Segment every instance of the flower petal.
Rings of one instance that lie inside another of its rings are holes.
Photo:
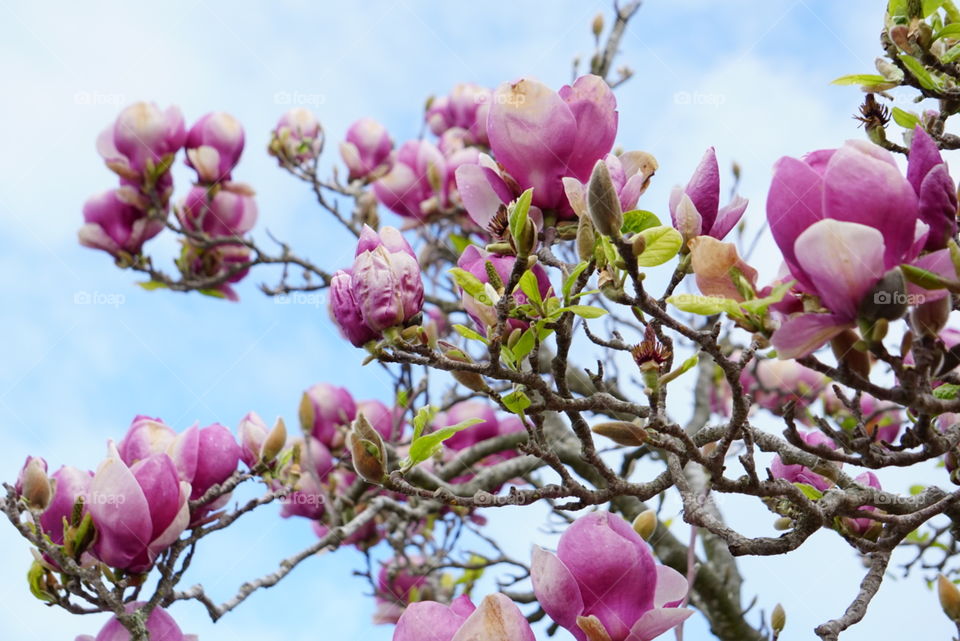
[[[844,319],[831,314],[818,314],[810,313],[793,317],[788,320],[775,331],[771,338],[771,342],[777,352],[778,358],[783,359],[794,359],[809,355],[846,328],[852,325]]]
[[[625,641],[650,641],[658,636],[682,623],[693,614],[693,610],[686,608],[655,608],[645,613],[632,627],[629,635]]]
[[[569,630],[576,629],[576,617],[582,614],[584,605],[580,590],[574,577],[569,570],[556,555],[535,545],[532,555],[531,576],[534,592],[545,613],[561,626]]]
[[[658,608],[666,606],[673,607],[681,602],[687,595],[689,588],[687,578],[682,574],[669,566],[657,564],[657,581],[656,590],[654,596],[654,606]]]

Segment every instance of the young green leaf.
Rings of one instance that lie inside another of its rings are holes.
[[[901,61],[914,76],[923,88],[931,90],[939,90],[941,86],[941,82],[932,75],[922,63],[911,56],[905,53],[898,56]]]
[[[592,319],[600,317],[608,313],[607,311],[601,308],[587,305],[571,305],[559,309],[558,312],[569,312],[586,319]]]
[[[523,413],[532,403],[529,398],[522,389],[519,388],[504,396],[502,400],[505,406],[511,411],[521,416]]]
[[[676,294],[666,299],[667,302],[682,311],[707,316],[726,312],[733,316],[742,316],[737,301],[716,296],[704,296],[689,294]]]
[[[542,298],[539,289],[538,281],[533,271],[529,269],[522,274],[519,280],[518,286],[528,299],[535,307],[539,307],[542,303]]]
[[[894,121],[901,127],[912,130],[920,123],[919,117],[915,114],[904,110],[898,107],[894,107],[892,110],[892,116]]]
[[[823,493],[821,491],[809,484],[796,482],[797,483],[793,483],[806,497],[812,500],[817,500],[823,497]]]
[[[486,297],[484,283],[471,273],[458,267],[448,270],[457,285],[474,298],[479,300]]]
[[[528,214],[532,199],[532,194],[533,190],[531,187],[522,193],[515,203],[509,219],[509,227],[512,238],[516,241],[520,239],[527,222]]]
[[[641,267],[651,267],[663,264],[676,256],[683,244],[682,235],[675,229],[668,226],[659,226],[645,229],[639,234],[645,239],[645,249],[637,258],[637,264]]]
[[[844,86],[851,85],[863,85],[870,86],[889,83],[889,80],[883,76],[878,74],[851,74],[837,78],[831,82],[831,84]]]
[[[436,407],[428,406],[423,407],[418,411],[413,420],[414,429],[413,438],[414,441],[419,438],[428,423],[432,421],[438,411]]]
[[[638,233],[653,227],[662,226],[658,217],[650,211],[642,210],[631,210],[623,214],[624,220],[622,228],[622,233]]]
[[[459,432],[484,420],[479,418],[470,418],[454,425],[445,427],[428,434],[420,434],[415,437],[410,446],[409,455],[402,465],[403,469],[408,469],[428,459],[441,449],[443,442]]]
[[[571,292],[574,285],[579,277],[583,272],[589,266],[589,262],[580,262],[574,269],[568,277],[564,281],[562,287],[562,291],[564,302],[569,301]]]
[[[485,344],[489,344],[488,340],[483,336],[474,330],[461,324],[454,324],[453,329],[460,335],[469,340],[475,340],[483,342]]]

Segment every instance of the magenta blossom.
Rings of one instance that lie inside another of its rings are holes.
[[[480,154],[476,163],[469,163],[459,166],[455,172],[455,181],[459,196],[471,220],[484,231],[494,236],[501,236],[506,230],[496,228],[494,221],[497,214],[515,200],[521,194],[516,190],[511,188],[494,160],[485,154]],[[528,215],[538,230],[543,227],[543,214],[537,206],[531,206]]]
[[[914,131],[909,153],[909,160],[906,178],[914,190],[919,200],[919,219],[929,226],[929,230],[924,249],[929,250],[938,250],[946,247],[948,239],[957,237],[957,215],[958,203],[956,186],[950,175],[946,164],[943,160],[938,147],[931,137],[918,125]]]
[[[588,74],[556,92],[536,80],[526,79],[500,85],[493,93],[487,125],[487,132],[493,155],[520,187],[520,191],[533,187],[533,204],[541,208],[555,210],[564,216],[570,213],[561,178],[569,176],[586,183],[595,163],[611,150],[617,132],[618,116],[614,94],[603,78]]]
[[[378,234],[368,227],[362,231],[352,269],[348,272],[342,270],[335,273],[330,302],[331,315],[343,334],[356,346],[361,346],[368,340],[382,336],[385,330],[406,324],[419,314],[423,304],[424,293],[419,264],[411,247],[395,228],[386,227]]]
[[[300,420],[304,431],[310,433],[321,443],[328,448],[335,449],[341,446],[343,441],[342,430],[346,429],[356,417],[357,411],[356,404],[348,389],[327,383],[318,383],[305,390],[300,405]]]
[[[349,171],[349,180],[364,179],[381,176],[391,168],[391,154],[394,144],[389,134],[384,126],[371,118],[363,118],[353,123],[348,129],[344,141],[340,143],[340,154]]]
[[[80,245],[108,252],[117,259],[126,254],[133,256],[140,254],[144,243],[159,234],[165,226],[162,219],[149,218],[147,212],[137,206],[137,195],[128,187],[106,191],[88,199],[83,208],[84,224],[78,232]]]
[[[186,139],[186,134],[183,117],[179,109],[175,106],[163,111],[154,103],[138,102],[125,108],[112,125],[107,127],[98,137],[97,148],[109,167],[124,178],[138,179],[151,167],[155,167],[182,148]]]
[[[489,404],[479,401],[470,400],[457,403],[435,418],[434,423],[437,429],[450,425],[454,425],[469,419],[482,419],[482,421],[456,433],[444,442],[445,446],[453,450],[461,450],[466,449],[482,441],[495,437],[499,434],[499,422],[493,409]]]
[[[180,271],[189,276],[217,280],[226,279],[215,287],[211,287],[210,291],[228,300],[236,302],[240,299],[232,285],[242,280],[248,274],[251,261],[251,252],[247,246],[237,243],[220,244],[203,248],[187,241],[177,262]]]
[[[825,376],[801,365],[794,360],[759,359],[742,371],[740,381],[745,391],[750,394],[755,404],[779,415],[787,403],[792,401],[801,411],[815,401],[823,390],[827,382]]]
[[[489,277],[486,266],[488,262],[492,265],[504,285],[509,283],[516,257],[496,255],[472,245],[465,249],[458,260],[458,267],[467,271],[483,283],[489,284]],[[497,325],[497,318],[494,296],[492,294],[489,301],[479,301],[463,290],[461,297],[461,303],[481,333],[486,333],[488,327]],[[533,266],[532,271],[536,277],[540,294],[545,301],[551,294],[552,289],[546,272],[539,263]],[[527,296],[518,288],[512,295],[517,305],[522,305],[528,302]],[[527,323],[518,319],[509,319],[507,322],[508,328],[527,328]],[[504,293],[493,291],[492,285],[488,289],[498,297]]]
[[[322,149],[324,136],[322,128],[319,122],[311,111],[302,107],[296,107],[285,113],[278,121],[273,132],[273,136],[268,151],[279,159],[281,164],[290,163],[299,165],[317,158]]]
[[[720,184],[719,169],[714,148],[710,146],[705,153],[686,187],[675,186],[670,195],[669,207],[674,226],[684,237],[685,242],[697,236],[705,235],[722,240],[740,220],[748,204],[748,200],[737,195],[724,207],[720,208]]]
[[[189,483],[180,481],[173,460],[167,454],[154,454],[138,461],[130,467],[123,462],[115,445],[110,441],[108,456],[99,466],[90,484],[87,503],[97,534],[92,554],[107,565],[137,573],[148,571],[157,556],[177,539],[190,522],[188,502],[191,490]]]
[[[832,481],[799,464],[784,464],[778,454],[773,459],[770,466],[770,471],[773,477],[783,479],[792,483],[803,483],[812,486],[818,490],[825,491],[833,485]],[[813,431],[805,433],[799,433],[801,439],[809,446],[824,446],[830,449],[836,449],[834,442],[821,432],[817,431]]]
[[[918,200],[913,188],[901,174],[890,153],[866,141],[849,141],[839,149],[812,152],[802,160],[786,157],[778,161],[767,201],[767,216],[771,231],[799,288],[806,293],[816,296],[829,313],[804,313],[788,319],[771,338],[780,358],[796,358],[807,355],[844,330],[854,326],[863,303],[881,304],[899,293],[880,292],[881,299],[864,300],[889,270],[916,259],[927,238],[928,226],[918,220]],[[950,261],[944,250],[924,257],[916,264],[940,272]]]
[[[191,484],[191,501],[200,498],[213,486],[224,482],[236,471],[240,458],[241,450],[230,430],[221,424],[215,423],[201,429],[195,424],[179,435],[170,448],[170,454],[176,466],[180,479]],[[225,504],[224,496],[217,499]]]
[[[513,601],[503,594],[498,593],[486,596],[479,607],[475,607],[466,595],[457,598],[449,606],[434,601],[421,601],[409,605],[399,620],[393,636],[393,641],[535,641],[535,637],[526,619]]]
[[[894,404],[882,401],[866,393],[861,393],[860,410],[866,433],[878,442],[895,443],[902,427],[903,417],[899,407]],[[831,384],[823,393],[824,412],[833,416],[842,429],[851,430],[858,424],[855,417],[840,400]]]
[[[181,223],[188,231],[206,234],[211,237],[240,237],[250,231],[256,222],[258,214],[257,206],[251,188],[239,183],[231,183],[212,190],[201,186],[196,186],[191,189],[177,210],[178,217]]]
[[[844,529],[849,533],[855,536],[862,536],[867,535],[869,531],[880,523],[867,517],[852,518],[844,517],[842,521]],[[872,471],[867,471],[855,477],[855,480],[862,485],[876,489],[882,489],[879,479]],[[864,511],[873,512],[877,510],[874,506],[860,506],[859,509]]]
[[[379,400],[357,401],[357,411],[363,414],[377,432],[388,442],[397,442],[403,434],[406,425],[403,419],[403,409],[398,407],[392,410]]]
[[[269,434],[270,430],[256,411],[250,411],[242,418],[238,430],[240,453],[240,458],[248,468],[252,469],[260,462],[263,446]]]
[[[173,618],[164,609],[157,607],[151,613],[146,622],[146,628],[152,641],[197,641],[197,636],[183,634]],[[110,619],[95,637],[88,635],[77,636],[76,641],[130,641],[131,637],[129,632],[115,617]],[[147,603],[141,602],[135,602],[125,606],[126,611],[130,612],[143,607]]]
[[[656,563],[647,544],[623,518],[603,510],[579,518],[561,536],[556,555],[538,547],[534,547],[531,574],[534,591],[542,608],[557,624],[566,629],[579,641],[604,637],[587,635],[584,626],[603,629],[610,641],[648,641],[681,624],[693,611],[679,606],[688,592],[687,580],[673,569]]]
[[[444,187],[448,171],[446,158],[435,145],[427,141],[407,141],[400,148],[396,154],[392,168],[387,174],[373,183],[374,194],[381,203],[392,211],[402,216],[420,220],[437,210],[442,209],[448,202]]]
[[[639,199],[646,189],[653,174],[658,167],[654,158],[644,152],[634,151],[622,153],[618,155],[608,154],[603,158],[617,193],[622,211],[626,212],[635,209]],[[574,212],[580,217],[587,215],[586,206],[586,184],[576,178],[566,177],[562,180],[566,196]]]
[[[425,121],[435,135],[440,136],[452,129],[464,130],[467,143],[487,145],[487,123],[492,93],[490,89],[470,83],[463,83],[455,86],[449,96],[440,97],[432,100],[425,114]]]
[[[244,147],[244,131],[238,120],[229,114],[222,112],[212,112],[201,117],[189,130],[185,143],[187,160],[187,165],[195,169],[201,182],[208,184],[229,181],[233,170],[238,162]]]

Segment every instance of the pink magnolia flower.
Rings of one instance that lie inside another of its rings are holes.
[[[603,158],[617,193],[622,211],[627,212],[636,208],[639,198],[645,191],[649,184],[650,179],[658,167],[656,160],[645,152],[633,151],[615,155],[610,153]],[[586,214],[586,183],[574,177],[564,177],[562,180],[566,196],[574,212],[580,217]]]
[[[182,225],[189,231],[206,234],[211,237],[241,237],[253,228],[258,216],[258,209],[252,191],[247,186],[237,183],[231,183],[212,190],[201,186],[193,186],[177,210],[177,215]]]
[[[281,515],[284,519],[293,516],[300,516],[311,519],[319,519],[324,513],[327,494],[323,486],[334,466],[333,456],[325,445],[312,436],[308,436],[303,440],[299,441],[301,449],[301,465],[302,471],[296,485],[296,489],[282,500]]]
[[[818,474],[806,467],[798,464],[784,464],[778,454],[773,459],[770,466],[770,471],[774,478],[784,479],[792,483],[803,483],[812,486],[821,491],[825,491],[833,485],[833,481]],[[822,445],[832,449],[836,447],[832,440],[818,430],[805,433],[800,433],[800,437],[807,445],[814,446]]]
[[[264,443],[271,432],[258,413],[251,411],[242,418],[238,430],[240,453],[240,458],[248,468],[253,469],[260,460]]]
[[[487,145],[487,119],[489,113],[492,93],[490,89],[470,83],[463,83],[455,86],[449,96],[435,98],[426,111],[425,120],[433,134],[440,136],[452,129],[459,129],[465,132],[468,144]]]
[[[402,418],[403,414],[402,408],[391,409],[379,400],[367,400],[357,402],[357,412],[363,414],[379,434],[388,442],[397,442],[403,434],[406,425]]]
[[[288,162],[299,165],[315,159],[321,152],[323,145],[323,129],[313,113],[308,109],[301,107],[296,107],[285,113],[278,121],[273,132],[273,136],[268,151],[279,159],[281,164]]]
[[[787,403],[792,401],[801,411],[816,400],[827,384],[827,377],[801,365],[793,360],[765,359],[757,360],[742,371],[740,381],[743,387],[752,397],[755,404],[779,415]]]
[[[490,253],[473,245],[465,249],[458,260],[458,267],[467,271],[483,283],[490,283],[490,278],[485,265],[489,262],[492,265],[504,286],[509,282],[516,258],[512,256],[503,256]],[[486,302],[479,301],[463,290],[461,294],[461,303],[481,333],[486,333],[488,327],[496,325],[497,317],[494,301]],[[544,300],[551,295],[552,289],[546,272],[539,263],[533,266],[532,271],[536,277],[540,294]],[[517,305],[527,304],[529,298],[519,289],[512,294]],[[520,319],[509,319],[507,323],[509,328],[526,328],[528,324]]]
[[[817,296],[828,313],[804,313],[788,319],[771,339],[781,358],[796,358],[807,355],[847,328],[854,326],[863,302],[888,303],[886,298],[870,301],[863,300],[888,271],[903,263],[914,263],[924,268],[955,277],[946,250],[935,252],[916,260],[930,229],[919,220],[918,198],[912,186],[901,174],[890,153],[866,141],[848,141],[841,149],[811,152],[802,160],[784,157],[777,162],[767,202],[767,216],[771,231],[799,288],[806,293]],[[932,299],[944,294],[911,289],[920,298]]]
[[[134,256],[141,253],[144,243],[159,234],[164,228],[163,220],[148,218],[148,213],[133,203],[137,200],[130,188],[121,188],[103,192],[88,199],[83,208],[84,224],[78,232],[79,242],[83,246],[108,252],[117,259],[125,253]]]
[[[240,458],[241,450],[230,430],[221,424],[215,423],[200,429],[197,423],[180,434],[170,446],[170,455],[176,466],[180,479],[189,483],[192,489],[190,499],[195,500],[204,495],[210,488],[227,480],[237,468]],[[228,494],[217,499],[225,504]]]
[[[349,272],[341,270],[334,275],[330,303],[331,315],[345,337],[357,346],[382,335],[384,330],[405,324],[419,314],[423,304],[424,290],[418,261],[411,247],[395,228],[386,227],[378,234],[365,225],[360,238],[353,267]]]
[[[251,250],[245,245],[237,243],[220,244],[210,247],[202,248],[187,241],[177,264],[181,272],[188,276],[216,280],[226,279],[221,284],[210,288],[210,292],[217,292],[219,296],[234,302],[238,301],[239,297],[232,285],[242,280],[248,274],[251,261]]]
[[[190,517],[188,503],[191,490],[189,483],[180,481],[173,460],[167,454],[153,454],[129,466],[123,461],[112,440],[109,445],[107,458],[101,463],[90,483],[87,502],[97,534],[92,554],[109,566],[139,573],[147,571],[159,554],[176,540],[188,525]]]
[[[151,166],[157,166],[168,156],[176,153],[185,144],[186,134],[183,117],[178,107],[173,106],[163,111],[154,103],[138,102],[125,108],[118,116],[115,122],[101,133],[97,141],[97,149],[110,168],[125,178],[138,179]]]
[[[487,124],[487,132],[493,155],[520,187],[520,191],[533,186],[533,204],[543,209],[555,210],[564,215],[571,214],[561,178],[569,176],[586,183],[595,163],[611,150],[617,130],[618,116],[614,94],[603,78],[588,74],[556,92],[536,80],[526,79],[500,85],[493,93]]]
[[[175,430],[164,423],[158,418],[152,418],[138,414],[133,420],[126,434],[116,447],[124,463],[131,465],[154,454],[167,453],[177,437]]]
[[[703,234],[721,240],[727,235],[740,220],[748,204],[748,200],[737,195],[725,206],[720,208],[720,178],[715,149],[711,146],[705,153],[686,187],[675,186],[670,195],[669,207],[674,226],[684,236],[684,242]]]
[[[693,613],[691,609],[678,607],[688,591],[687,580],[673,569],[656,563],[647,544],[623,518],[608,512],[595,512],[577,519],[561,536],[556,555],[538,547],[534,547],[531,574],[534,591],[542,608],[557,624],[566,629],[579,641],[591,639],[581,625],[602,627],[611,641],[648,641],[677,626]]]
[[[867,434],[879,442],[895,443],[901,429],[903,421],[903,416],[899,406],[889,402],[882,401],[866,393],[862,393],[860,403],[861,415],[865,422],[865,429]],[[856,419],[840,400],[837,396],[832,385],[825,388],[822,398],[825,412],[833,416],[842,429],[852,429],[856,424]]]
[[[203,116],[192,126],[187,135],[185,144],[187,157],[186,164],[197,171],[200,181],[204,183],[215,183],[229,181],[233,170],[238,163],[244,147],[244,131],[238,120],[231,115],[223,112],[212,112]]]
[[[853,518],[843,517],[843,525],[847,532],[855,536],[865,536],[878,522],[867,517]],[[857,482],[863,485],[877,489],[882,489],[879,479],[872,471],[867,471],[854,478]],[[860,510],[872,512],[877,511],[875,506],[859,506]]]
[[[146,627],[151,640],[162,641],[197,641],[197,636],[183,634],[173,618],[162,608],[156,607],[146,621]],[[76,641],[129,641],[131,637],[129,632],[123,626],[116,617],[110,619],[95,637],[88,635],[77,636]],[[128,613],[147,605],[143,602],[134,602],[124,606]]]
[[[348,128],[345,139],[339,146],[340,154],[349,171],[349,180],[365,179],[375,175],[381,175],[391,167],[391,154],[394,144],[389,134],[384,126],[371,118],[364,118],[355,122]]]
[[[486,596],[479,607],[475,607],[466,595],[457,598],[448,606],[434,601],[421,601],[409,605],[400,618],[394,632],[393,641],[535,641],[535,637],[526,619],[514,602],[504,595],[498,593]]]
[[[342,431],[356,418],[357,408],[354,400],[348,389],[327,383],[318,383],[305,390],[300,405],[300,419],[303,430],[310,433],[327,448],[334,449],[342,445]]]
[[[433,212],[443,208],[448,203],[444,188],[447,181],[447,160],[438,148],[429,141],[405,141],[396,154],[392,168],[387,174],[373,183],[374,193],[379,201],[390,210],[402,216],[420,220]]]
[[[476,162],[463,164],[455,170],[455,181],[459,197],[471,220],[482,230],[499,239],[506,230],[497,228],[499,223],[495,223],[496,216],[522,193],[516,184],[509,182],[509,177],[503,175],[493,159],[485,154],[480,154]],[[538,230],[543,227],[543,216],[539,207],[531,206],[528,215]]]

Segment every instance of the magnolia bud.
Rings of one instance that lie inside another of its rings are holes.
[[[623,421],[614,421],[610,422],[605,422],[594,425],[591,429],[595,433],[613,440],[615,443],[626,446],[638,446],[642,444],[646,441],[646,435],[644,429],[640,426],[634,423]]]
[[[960,622],[960,591],[957,586],[943,575],[939,574],[937,578],[937,582],[938,594],[941,606],[944,612],[951,621]]]
[[[587,208],[596,229],[602,234],[615,239],[620,237],[623,223],[623,215],[617,191],[605,162],[601,158],[594,166],[587,188]]]
[[[846,329],[831,340],[831,348],[838,361],[852,371],[857,373],[865,379],[869,379],[870,370],[872,365],[869,354],[856,348],[856,343],[860,342],[859,336],[852,330]]]
[[[581,261],[588,262],[593,258],[596,242],[596,238],[593,226],[588,217],[584,216],[579,219],[577,228],[576,245],[579,257]]]
[[[774,521],[773,525],[774,529],[780,531],[784,531],[792,529],[793,525],[793,520],[788,517],[780,517]]]
[[[603,31],[604,25],[604,18],[602,13],[598,13],[594,18],[591,25],[592,32],[595,37],[599,38]]]
[[[31,458],[24,468],[22,474],[21,494],[31,508],[38,510],[44,510],[49,504],[52,496],[51,485],[46,473],[46,464],[42,458]]]
[[[910,314],[910,323],[915,332],[921,336],[934,337],[946,326],[952,306],[952,301],[949,294],[937,300],[925,302],[914,307]]]
[[[462,385],[473,391],[482,392],[489,389],[482,375],[476,372],[463,370],[453,370],[451,373],[455,380]],[[472,363],[472,359],[464,352],[456,348],[452,348],[443,353],[448,358],[459,362]]]
[[[649,509],[640,513],[633,521],[632,526],[635,532],[645,540],[649,540],[652,536],[657,526],[657,518],[654,510]]]
[[[887,272],[867,293],[861,301],[858,310],[860,318],[871,322],[882,319],[893,320],[901,318],[907,311],[906,281],[902,272],[898,266]]]
[[[376,484],[381,483],[386,472],[386,462],[384,444],[380,435],[361,412],[357,416],[353,423],[352,429],[348,437],[348,446],[350,450],[356,472],[367,481]]]
[[[632,251],[634,256],[640,256],[645,251],[646,247],[646,240],[644,236],[640,234],[635,234],[631,240],[631,245]]]
[[[778,603],[774,608],[771,614],[771,628],[775,633],[779,633],[784,629],[786,620],[785,610],[782,605]]]
[[[261,460],[265,462],[272,462],[283,448],[286,443],[287,435],[285,424],[282,418],[278,418],[274,426],[268,434],[262,446],[261,453]]]

